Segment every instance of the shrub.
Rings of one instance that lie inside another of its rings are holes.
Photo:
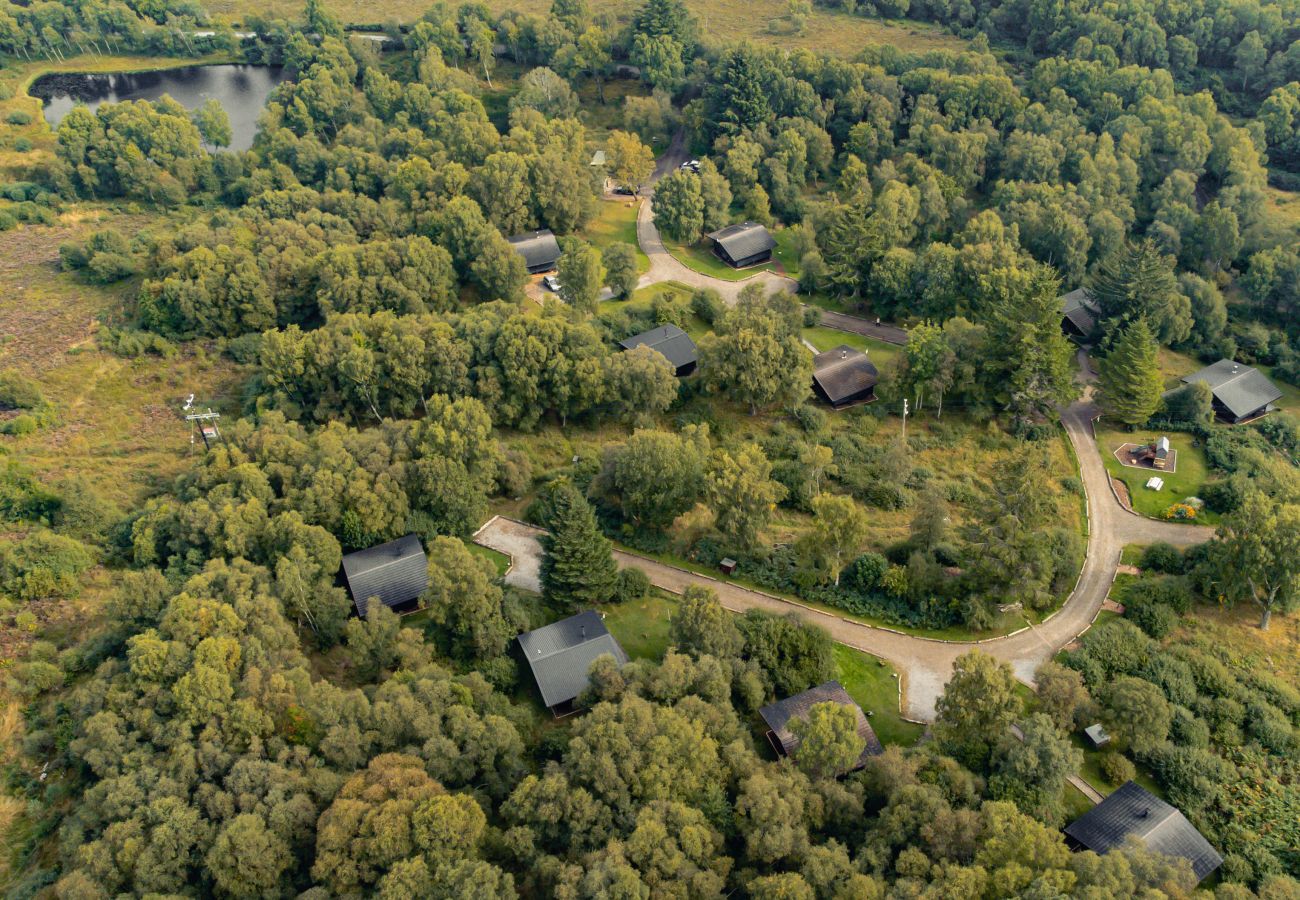
[[[862,593],[870,593],[879,590],[890,565],[884,557],[876,553],[866,553],[852,561],[842,574],[841,583],[849,589]]]
[[[703,288],[695,291],[691,298],[690,305],[692,312],[708,324],[713,324],[717,318],[726,308],[721,296],[717,291],[711,288]]]
[[[6,117],[7,124],[21,126],[30,124],[33,119],[32,115],[28,112],[24,110],[13,110],[8,113]]]
[[[625,602],[643,599],[651,589],[651,583],[649,578],[643,570],[637,567],[631,566],[619,571],[616,582],[615,595],[621,601]]]
[[[33,380],[12,370],[0,371],[0,409],[37,409],[44,401],[43,395],[38,384]]]
[[[32,415],[24,413],[9,420],[0,425],[0,433],[15,436],[24,436],[35,432],[39,426],[37,419]]]
[[[1181,706],[1174,706],[1169,735],[1170,740],[1178,746],[1192,748],[1205,748],[1209,747],[1210,731],[1209,726],[1189,709]]]
[[[7,210],[0,210],[0,231],[5,231],[12,230],[18,223],[17,218]]]
[[[20,600],[30,600],[51,597],[72,598],[80,591],[80,575],[93,564],[91,551],[77,540],[40,529],[16,541],[0,544],[0,590]]]
[[[1136,767],[1126,756],[1114,751],[1103,754],[1099,763],[1103,774],[1112,785],[1121,785],[1133,779],[1136,774]]]
[[[803,431],[807,434],[817,434],[823,432],[828,422],[828,417],[825,411],[810,404],[805,403],[797,406],[792,410],[792,416]]]
[[[20,137],[15,141],[14,146],[15,151],[21,153],[25,153],[30,152],[33,146],[32,141],[26,137]]]
[[[1162,638],[1169,634],[1176,622],[1177,617],[1173,610],[1164,605],[1147,601],[1127,608],[1126,615],[1148,635],[1157,639]]]
[[[1186,503],[1178,502],[1169,506],[1162,514],[1164,519],[1172,521],[1189,521],[1195,519],[1198,511],[1192,506]]]
[[[1179,549],[1167,543],[1159,542],[1146,547],[1143,551],[1140,558],[1139,567],[1144,570],[1169,574],[1180,574],[1183,570],[1183,556]]]
[[[1238,508],[1242,499],[1242,484],[1235,479],[1229,479],[1205,484],[1201,490],[1200,496],[1209,510],[1221,514],[1229,513]]]

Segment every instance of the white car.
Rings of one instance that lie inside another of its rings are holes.
[[[552,292],[558,293],[560,290],[560,283],[556,275],[545,275],[542,280],[542,284],[544,288]]]
[[[683,171],[689,171],[699,173],[701,164],[699,160],[689,160],[681,164],[679,168]]]

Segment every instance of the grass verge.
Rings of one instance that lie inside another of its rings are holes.
[[[837,644],[832,648],[838,679],[852,698],[866,711],[871,713],[870,724],[883,744],[896,744],[908,746],[916,742],[925,730],[924,726],[903,719],[899,707],[897,673],[883,661],[873,656],[846,646]]]

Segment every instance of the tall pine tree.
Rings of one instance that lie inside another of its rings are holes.
[[[1153,415],[1161,402],[1163,383],[1158,364],[1158,344],[1145,318],[1140,318],[1118,333],[1107,356],[1099,362],[1100,402],[1107,414],[1130,426],[1142,425]]]
[[[1127,242],[1103,260],[1088,289],[1100,307],[1103,332],[1103,346],[1108,346],[1115,341],[1119,333],[1140,317],[1146,317],[1149,327],[1162,342],[1171,343],[1186,340],[1190,334],[1193,322],[1190,301],[1180,290],[1174,271],[1174,260],[1163,253],[1150,238],[1135,242]]]
[[[617,573],[609,540],[600,532],[591,506],[572,484],[562,483],[555,488],[551,498],[551,513],[549,519],[549,533],[540,539],[545,553],[541,566],[542,587],[547,596],[574,607],[583,607],[607,601],[613,596]]]

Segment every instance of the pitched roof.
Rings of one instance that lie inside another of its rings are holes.
[[[392,607],[418,598],[428,588],[428,566],[424,550],[417,535],[409,534],[401,538],[345,555],[342,560],[343,574],[358,614],[364,617],[367,611],[369,598],[376,597],[386,606]]]
[[[1085,336],[1090,335],[1096,327],[1096,320],[1100,310],[1094,299],[1086,288],[1080,287],[1060,297],[1060,301],[1062,305],[1062,315],[1067,319]]]
[[[776,243],[766,228],[760,224],[749,221],[731,225],[707,235],[713,240],[734,260],[741,260],[776,248]]]
[[[592,610],[584,612],[532,631],[520,634],[517,639],[539,688],[545,705],[549,708],[577,698],[588,685],[588,669],[593,661],[603,654],[611,654],[619,665],[627,664],[628,658],[623,649],[608,631],[601,616]]]
[[[595,151],[590,162],[590,166],[604,166],[607,162],[607,155],[605,150],[600,149]]]
[[[878,380],[878,370],[865,353],[844,344],[815,355],[813,378],[832,403],[837,403],[844,399],[875,386]]]
[[[1176,808],[1155,796],[1132,781],[1128,781],[1099,804],[1066,827],[1065,833],[1087,848],[1103,854],[1122,845],[1130,834],[1141,838],[1149,850],[1166,855],[1185,858],[1189,861],[1198,880],[1203,879],[1222,863],[1222,858],[1206,840]]]
[[[513,236],[508,239],[513,248],[523,256],[529,269],[555,264],[561,256],[561,250],[554,234],[548,228]]]
[[[620,342],[620,346],[627,351],[640,346],[646,346],[661,353],[676,369],[694,362],[698,359],[697,348],[693,341],[682,329],[675,325],[667,324],[630,337]]]
[[[865,744],[864,750],[852,768],[860,768],[869,757],[883,752],[883,748],[862,710],[838,681],[830,681],[787,698],[762,707],[759,712],[784,749],[786,755],[793,755],[802,741],[789,728],[789,722],[795,718],[806,718],[814,704],[833,702],[851,707],[856,713],[858,734]]]
[[[1181,381],[1188,384],[1199,381],[1205,382],[1211,389],[1215,398],[1239,419],[1256,411],[1281,398],[1283,393],[1264,375],[1252,367],[1227,359],[1223,359],[1197,372],[1183,377]]]

